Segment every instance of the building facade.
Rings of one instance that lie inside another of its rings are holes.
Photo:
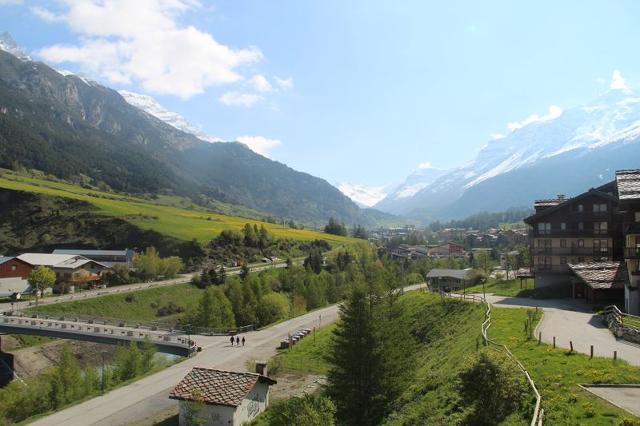
[[[529,237],[532,271],[535,278],[535,287],[556,286],[566,287],[567,293],[590,302],[605,302],[620,303],[628,313],[637,313],[640,309],[640,299],[638,295],[638,261],[640,254],[640,170],[623,170],[616,173],[616,180],[597,188],[593,188],[573,198],[568,198],[561,195],[554,199],[536,200],[534,204],[535,213],[524,220],[529,226]]]

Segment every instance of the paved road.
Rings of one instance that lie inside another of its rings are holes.
[[[621,408],[622,408],[637,416],[640,416],[640,385],[633,387],[608,386],[597,385],[599,386],[584,386],[585,389]]]
[[[556,339],[556,346],[569,349],[571,340],[573,342],[574,350],[586,354],[590,354],[590,345],[594,345],[594,355],[613,358],[613,351],[617,351],[618,358],[623,359],[633,365],[640,366],[640,346],[615,338],[604,322],[601,316],[593,313],[590,305],[574,299],[540,300],[536,299],[487,295],[487,300],[496,307],[539,307],[545,311],[537,330],[542,333],[542,340],[546,343],[552,344],[554,335]]]
[[[229,370],[246,371],[246,362],[254,359],[266,360],[276,353],[276,346],[292,332],[300,329],[317,327],[336,321],[339,315],[338,305],[332,305],[281,323],[265,329],[243,334],[247,341],[245,347],[231,347],[227,336],[217,336],[211,337],[199,336],[193,340],[202,348],[202,352],[196,356],[136,382],[34,422],[33,425],[63,425],[67,426],[94,425],[121,425],[140,421],[175,406],[176,402],[168,399],[169,392],[188,372],[194,366],[212,367]],[[409,290],[424,288],[423,283],[405,288]]]
[[[177,278],[146,283],[137,283],[100,289],[83,291],[78,293],[47,297],[39,300],[39,305],[48,305],[77,300],[84,300],[114,294],[126,293],[145,289],[169,286],[189,282],[191,278],[192,274],[181,274]],[[25,309],[36,305],[34,300],[10,303],[0,303],[0,313],[8,311]],[[283,262],[271,264],[256,264],[250,265],[250,271],[256,272],[272,268],[281,268],[287,265]],[[241,271],[235,268],[226,270],[228,275],[238,275]],[[300,259],[293,262],[300,263]]]

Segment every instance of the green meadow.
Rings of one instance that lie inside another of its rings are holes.
[[[163,234],[184,240],[197,240],[204,244],[224,230],[239,230],[247,223],[256,223],[265,227],[274,236],[299,240],[323,239],[335,245],[356,243],[355,239],[333,235],[311,230],[291,229],[280,225],[243,217],[224,215],[203,210],[186,208],[176,206],[186,202],[176,197],[161,196],[152,200],[114,193],[103,192],[57,181],[33,178],[20,175],[5,170],[0,175],[0,188],[23,191],[52,196],[63,197],[88,202],[97,208],[98,213],[123,219],[141,228],[154,230]]]

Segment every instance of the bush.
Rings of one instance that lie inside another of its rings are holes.
[[[512,414],[524,410],[527,404],[529,388],[523,373],[508,359],[501,355],[487,351],[481,351],[480,353],[472,355],[468,360],[466,365],[459,375],[459,385],[458,390],[467,411],[467,424],[497,424]]]
[[[180,306],[175,304],[174,302],[170,302],[168,305],[160,307],[157,311],[157,316],[164,317],[162,316],[167,316],[177,314],[184,312],[184,308]]]

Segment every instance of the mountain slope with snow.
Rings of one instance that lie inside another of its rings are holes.
[[[406,198],[388,197],[376,205],[378,209],[424,220],[455,218],[485,210],[498,211],[510,207],[530,204],[534,198],[549,196],[562,192],[572,194],[611,178],[616,168],[637,168],[640,164],[640,96],[623,86],[612,89],[589,104],[539,118],[514,130],[507,136],[489,141],[472,162],[444,173],[411,196]],[[508,183],[515,186],[514,176],[528,178],[519,182],[519,186],[510,189]],[[519,195],[515,197],[508,191],[517,191]],[[555,176],[556,180],[550,181],[549,176]]]

